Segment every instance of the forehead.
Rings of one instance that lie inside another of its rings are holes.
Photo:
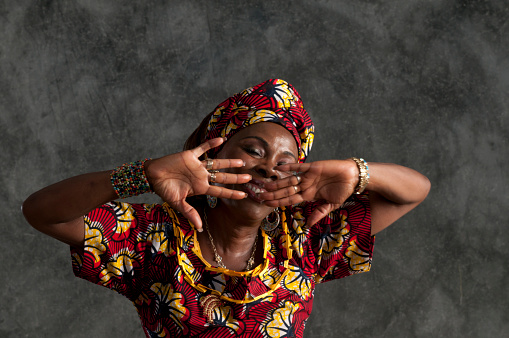
[[[258,137],[264,139],[269,145],[273,145],[284,146],[296,154],[298,153],[298,147],[296,142],[292,134],[287,129],[280,125],[276,123],[268,122],[259,122],[244,128],[235,134],[231,139],[231,141],[237,141],[237,142],[250,137]]]

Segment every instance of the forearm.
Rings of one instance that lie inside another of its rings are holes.
[[[430,189],[430,182],[425,176],[414,170],[409,168],[394,164],[382,163],[373,163],[368,163],[370,175],[369,183],[366,188],[370,192],[369,196],[371,209],[371,214],[372,236],[381,231],[414,208],[425,199]]]
[[[417,204],[423,201],[426,197],[430,188],[430,183],[427,177],[412,169],[399,165],[387,163],[378,163],[368,162],[370,175],[369,183],[365,189],[376,192],[387,200],[397,204]]]
[[[33,226],[42,231],[45,226],[49,226],[55,224],[67,223],[81,217],[93,209],[109,201],[116,199],[117,197],[110,180],[110,171],[103,171],[76,176],[51,185],[36,192],[26,199],[23,205],[23,213],[28,222]]]

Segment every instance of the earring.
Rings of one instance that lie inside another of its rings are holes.
[[[264,231],[268,232],[272,231],[278,227],[280,221],[279,210],[277,207],[272,213],[267,216],[266,217],[262,222],[262,224],[261,226]],[[273,212],[275,215],[275,220],[271,222],[269,219],[269,217]]]
[[[217,205],[218,200],[217,197],[208,195],[206,195],[207,203],[210,208],[215,208]]]

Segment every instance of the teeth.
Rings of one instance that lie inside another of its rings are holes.
[[[256,194],[265,192],[265,190],[258,187],[258,186],[251,184],[247,183],[246,186],[247,188],[251,190],[255,193],[256,193]]]

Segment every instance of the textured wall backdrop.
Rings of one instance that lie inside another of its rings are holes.
[[[269,78],[280,77],[295,85],[316,124],[317,135],[311,160],[360,156],[370,161],[393,162],[416,168],[430,178],[433,188],[425,203],[378,235],[371,272],[318,286],[313,311],[306,330],[307,337],[361,337],[500,337],[509,333],[509,235],[508,231],[509,181],[509,4],[506,0],[276,1],[113,1],[0,1],[0,195],[1,199],[0,302],[0,337],[143,337],[135,307],[116,293],[73,277],[67,246],[28,227],[20,212],[20,204],[32,192],[58,180],[81,173],[108,169],[128,161],[176,152],[203,116],[229,95]]]

